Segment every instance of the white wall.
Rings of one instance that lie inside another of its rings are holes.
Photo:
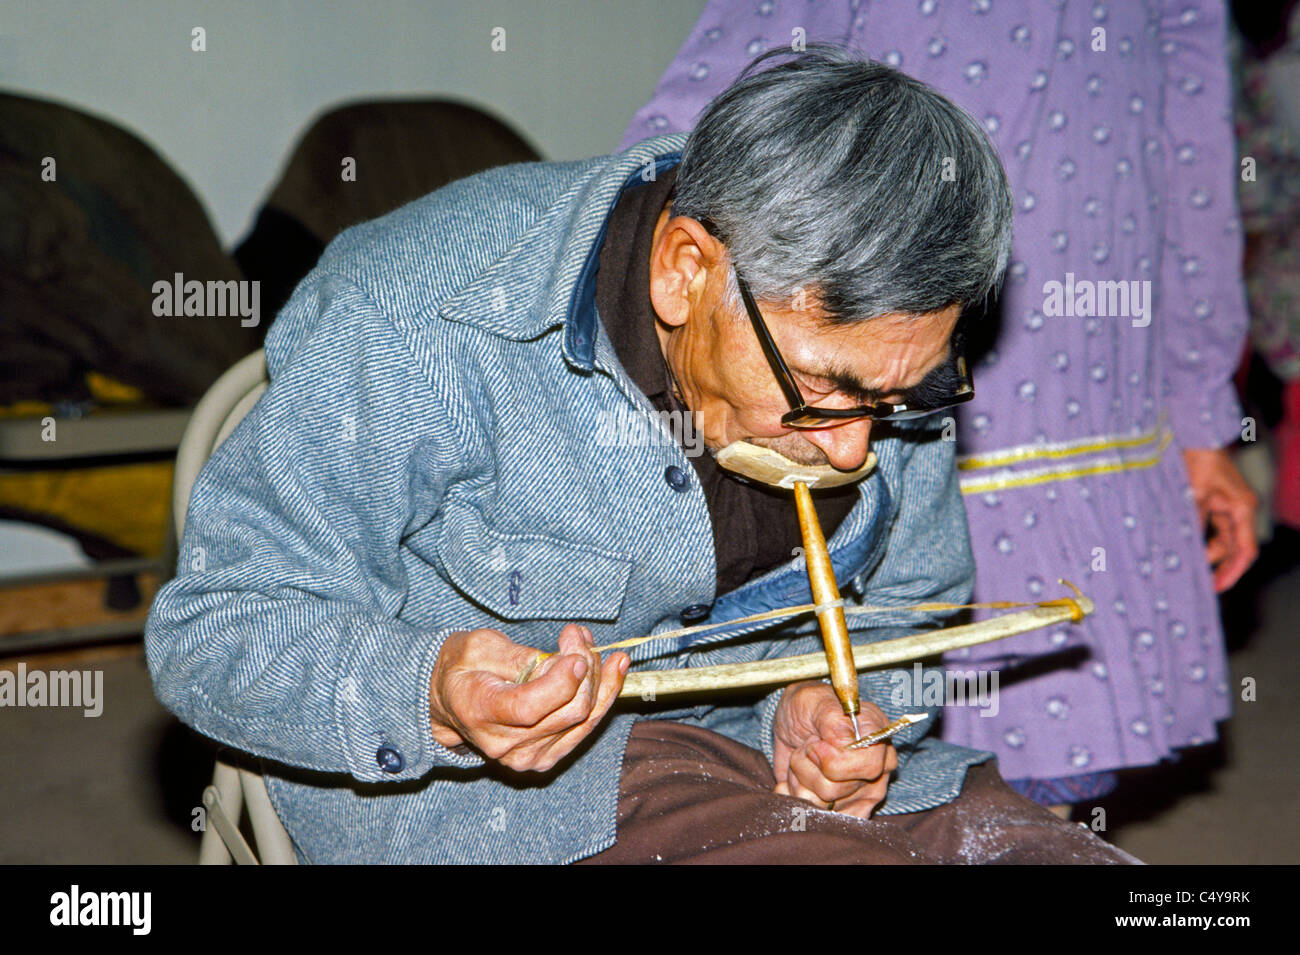
[[[377,0],[22,0],[0,0],[0,89],[61,101],[114,121],[150,142],[195,189],[227,247],[241,238],[299,135],[321,109],[349,99],[389,94],[443,95],[484,107],[511,122],[548,159],[572,159],[612,151],[635,110],[644,103],[704,6],[704,0]],[[192,28],[205,28],[207,52],[191,51]],[[506,51],[491,51],[492,29],[505,28]]]

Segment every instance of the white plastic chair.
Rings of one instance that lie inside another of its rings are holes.
[[[261,774],[236,766],[217,757],[212,783],[203,792],[207,824],[200,843],[199,864],[259,864],[259,860],[238,827],[243,811],[247,807],[254,842],[264,864],[298,864],[288,835],[273,809]],[[178,446],[173,489],[173,511],[178,542],[182,535],[192,486],[204,463],[253,406],[268,385],[264,351],[258,350],[241,359],[214,383],[195,408]]]

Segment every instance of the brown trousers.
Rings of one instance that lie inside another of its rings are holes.
[[[707,863],[712,864],[1141,864],[1138,860],[1101,840],[1084,826],[1059,819],[1048,810],[1012,791],[1002,780],[993,761],[969,769],[959,798],[936,809],[864,820],[815,808],[799,799],[774,794],[775,777],[764,754],[708,730],[666,721],[641,721],[632,729],[621,778],[616,845],[579,864]]]

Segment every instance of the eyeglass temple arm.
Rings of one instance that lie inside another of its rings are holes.
[[[745,281],[733,267],[733,272],[748,315],[759,341],[761,347],[770,364],[778,370],[777,381],[793,411],[802,411],[807,405],[761,317],[754,299]]]

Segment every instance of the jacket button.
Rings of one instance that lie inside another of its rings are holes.
[[[392,774],[400,773],[404,767],[404,758],[398,750],[391,746],[386,745],[379,748],[376,755],[378,764],[383,771]]]
[[[688,478],[682,469],[675,465],[670,465],[665,469],[664,476],[666,481],[670,487],[679,492],[686,489],[688,482]]]
[[[696,604],[686,607],[681,613],[681,619],[683,623],[690,624],[700,621],[708,617],[711,611],[711,606],[706,604]]]

